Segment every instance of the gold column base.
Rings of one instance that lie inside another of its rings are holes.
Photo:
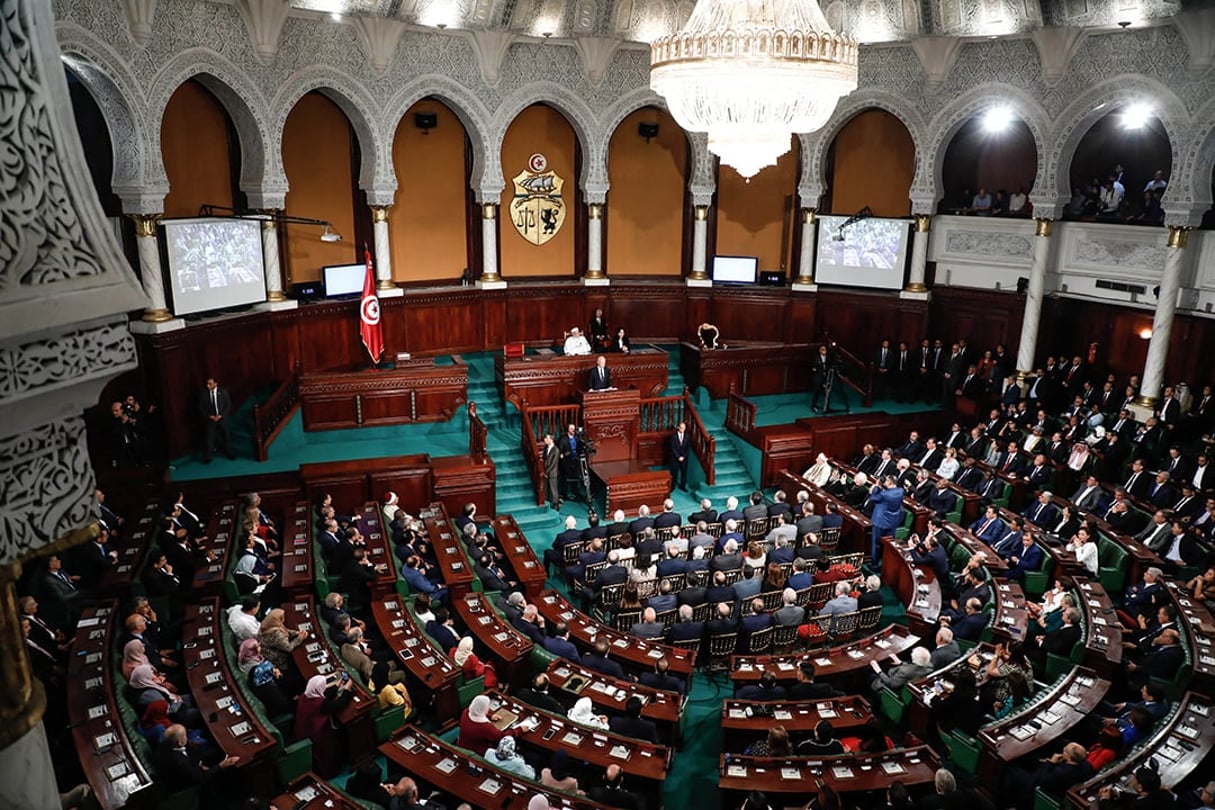
[[[692,270],[689,275],[688,278],[692,280],[701,281],[705,281],[709,280],[708,274],[703,270]]]
[[[486,283],[496,283],[501,281],[501,276],[497,273],[485,273],[483,272],[479,280],[480,281]]]
[[[904,291],[910,292],[921,293],[928,292],[928,288],[922,283],[917,282],[908,284]]]
[[[145,311],[141,319],[143,322],[156,323],[160,323],[169,321],[173,319],[172,315],[168,310],[161,308],[156,309],[150,309]]]
[[[1150,397],[1141,395],[1136,397],[1133,401],[1133,404],[1146,408],[1150,408],[1154,409],[1160,399],[1157,397]]]
[[[270,302],[279,302],[287,300],[287,298],[281,290],[275,290],[268,292],[266,300]]]
[[[598,280],[606,278],[606,273],[601,269],[597,270],[588,270],[583,276],[587,279]]]
[[[806,276],[799,276],[793,279],[792,284],[799,285],[813,285],[816,283],[813,276],[808,275]]]
[[[375,287],[380,290],[385,290],[396,289],[396,283],[390,279],[379,279]]]

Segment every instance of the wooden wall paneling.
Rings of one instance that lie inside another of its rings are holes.
[[[705,288],[687,288],[685,294],[683,328],[681,334],[681,340],[689,340],[695,342],[699,325],[706,322],[713,323],[710,319],[712,308],[712,290]]]
[[[582,286],[563,285],[554,287],[536,287],[511,291],[509,305],[507,309],[507,342],[535,340],[550,340],[559,345],[563,340],[564,333],[576,325],[585,331],[591,313],[587,311],[583,299],[583,290]]]
[[[472,290],[465,292],[423,296],[406,294],[404,310],[408,351],[419,357],[452,351],[479,351],[487,347],[485,334],[486,326],[484,318],[479,314],[484,304]]]
[[[428,460],[421,465],[413,464],[395,469],[371,472],[367,480],[368,490],[367,499],[382,500],[387,492],[392,491],[399,496],[400,504],[412,514],[417,514],[419,510],[432,501],[434,480]]]
[[[384,360],[391,360],[397,353],[408,351],[408,327],[407,318],[408,306],[404,297],[396,298],[381,298],[380,302],[384,341]]]
[[[324,476],[305,477],[305,489],[310,503],[317,503],[325,493],[332,496],[335,510],[356,515],[366,500],[366,485],[365,476],[356,472],[347,473]],[[301,468],[301,475],[305,474]]]
[[[480,303],[480,312],[479,316],[483,336],[482,343],[484,349],[493,350],[499,350],[507,341],[507,323],[509,295],[505,293],[500,293],[483,298]]]
[[[1024,309],[1024,298],[1013,293],[955,288],[942,288],[934,292],[929,312],[929,331],[948,342],[964,338],[981,354],[984,350],[994,348],[997,343],[1004,343],[1008,352],[1015,356],[1017,349]]]
[[[816,331],[818,295],[802,293],[791,293],[789,298],[787,324],[784,340],[787,343],[817,343],[820,337]]]
[[[495,488],[496,471],[493,463],[487,459],[484,464],[477,463],[467,455],[432,459],[433,481],[433,499],[442,502],[449,515],[454,516],[461,514],[464,505],[470,502],[476,504],[478,515],[497,515]]]
[[[302,370],[306,372],[338,367],[353,367],[357,364],[370,365],[370,360],[361,342],[359,331],[358,301],[332,301],[308,305],[307,310],[301,317],[305,319],[300,330],[300,354]]]
[[[825,291],[820,287],[817,314],[820,337],[829,336],[858,357],[867,358],[883,337],[889,336],[897,342],[896,305],[892,294],[870,294],[834,289]]]
[[[625,283],[612,287],[610,327],[624,326],[631,340],[635,341],[640,338],[656,342],[673,342],[684,339],[695,331],[686,331],[684,312],[685,286],[678,284],[647,284],[641,285]]]
[[[744,339],[755,341],[783,341],[786,331],[786,309],[788,294],[786,290],[774,290],[771,294],[766,291],[714,289],[709,320],[718,326],[722,340],[728,344],[732,341]]]
[[[271,340],[273,348],[272,356],[273,380],[280,381],[288,379],[295,371],[296,363],[301,360],[300,337],[302,315],[299,309],[270,312]]]

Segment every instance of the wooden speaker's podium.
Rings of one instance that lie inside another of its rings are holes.
[[[583,425],[589,439],[596,443],[597,450],[594,461],[599,462],[630,460],[637,456],[637,437],[640,420],[640,391],[636,389],[608,389],[595,391],[590,390],[578,392],[582,405]]]
[[[594,442],[597,449],[589,466],[593,475],[604,483],[606,494],[606,514],[611,515],[617,508],[632,513],[642,504],[657,509],[670,491],[670,475],[666,470],[651,471],[647,465],[637,460],[640,422],[640,391],[636,389],[610,389],[598,391],[579,391],[582,408],[582,421],[588,438]]]

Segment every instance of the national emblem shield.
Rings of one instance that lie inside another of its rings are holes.
[[[543,155],[535,154],[528,160],[528,168],[513,178],[514,196],[510,204],[511,220],[516,230],[524,239],[538,246],[546,243],[559,232],[566,218],[566,208],[562,194],[564,180],[551,170],[547,170],[547,162]]]

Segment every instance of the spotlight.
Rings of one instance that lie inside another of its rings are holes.
[[[331,20],[335,22],[342,22],[342,13],[335,11],[330,14]]]
[[[982,120],[985,131],[992,133],[1002,132],[1010,126],[1013,120],[1013,113],[1011,109],[1007,107],[996,107],[988,110],[984,115]]]
[[[1138,335],[1141,339],[1146,340],[1150,340],[1153,334],[1153,331],[1151,327],[1145,327],[1139,330]]]
[[[1144,127],[1152,116],[1154,112],[1150,105],[1143,103],[1135,103],[1126,107],[1122,114],[1121,121],[1123,128],[1132,130]]]
[[[639,136],[645,138],[648,144],[652,138],[657,137],[659,130],[659,124],[655,122],[639,122],[638,127],[638,132]]]
[[[330,225],[326,224],[320,238],[322,242],[332,243],[341,241],[343,236],[333,231]]]
[[[430,112],[417,112],[414,117],[414,123],[417,128],[422,130],[424,135],[428,135],[430,130],[437,126],[437,114]]]

